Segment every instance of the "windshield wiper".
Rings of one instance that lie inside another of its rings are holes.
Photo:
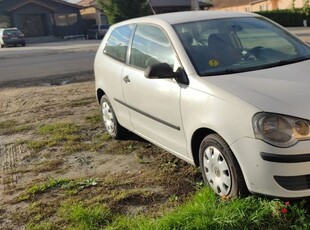
[[[223,69],[225,70],[221,70],[216,72],[206,72],[199,74],[202,76],[212,76],[221,75],[230,74],[239,73],[245,71],[242,69]]]
[[[281,60],[277,62],[272,63],[264,65],[265,66],[261,66],[264,68],[268,68],[280,66],[291,64],[292,64],[308,60],[310,59],[310,56],[306,56],[302,57],[298,57],[290,59],[282,60]]]

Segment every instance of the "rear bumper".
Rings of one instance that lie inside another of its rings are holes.
[[[25,44],[25,39],[11,39],[9,40],[4,40],[4,44],[9,45],[21,44]]]

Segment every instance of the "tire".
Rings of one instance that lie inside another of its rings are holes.
[[[1,44],[1,48],[4,48],[5,46],[5,44]]]
[[[220,196],[229,198],[241,195],[245,195],[247,193],[247,189],[245,183],[244,178],[239,165],[236,159],[228,145],[218,134],[212,134],[205,137],[202,142],[200,146],[199,153],[199,158],[200,166],[203,178],[206,184],[207,184],[213,189],[216,194]]]
[[[128,133],[128,131],[119,124],[117,120],[116,116],[109,100],[107,96],[106,95],[102,96],[102,97],[100,101],[100,105],[103,122],[103,124],[106,130],[111,137],[115,139],[124,139],[127,137]]]
[[[24,47],[27,45],[24,43],[22,43],[21,46]]]

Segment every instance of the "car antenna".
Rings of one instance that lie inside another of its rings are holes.
[[[152,12],[153,12],[154,15],[156,15],[156,13],[150,1],[151,0],[147,0]]]

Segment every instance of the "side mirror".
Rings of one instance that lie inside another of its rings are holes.
[[[173,78],[179,83],[185,85],[189,85],[189,80],[183,68],[179,67],[176,72],[173,72],[173,70],[171,66],[169,64],[165,63],[156,63],[158,64],[154,64],[147,67],[144,74],[146,78],[151,79],[162,79]]]
[[[155,64],[148,66],[146,70],[145,69],[145,74],[144,74],[146,78],[153,79],[158,79],[173,78],[175,77],[174,74],[172,67],[169,64],[165,63],[159,63]]]

